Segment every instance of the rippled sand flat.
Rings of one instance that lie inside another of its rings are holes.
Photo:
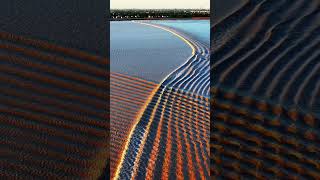
[[[152,93],[152,92],[157,86],[157,84],[137,78],[117,73],[111,73],[110,82],[110,118],[111,128],[110,132],[111,136],[110,141],[111,146],[110,151],[110,165],[111,177],[113,177],[118,164],[126,142],[131,129],[139,113],[143,107],[148,98]]]
[[[111,177],[113,177],[122,154],[129,134],[134,124],[137,120],[139,112],[143,111],[148,98],[162,80],[175,69],[185,62],[191,55],[191,48],[177,37],[166,31],[153,27],[133,22],[111,22],[111,87],[111,138]]]
[[[120,161],[116,174],[116,178],[121,179],[156,179],[160,177],[178,179],[184,178],[197,179],[209,179],[209,133],[210,125],[209,90],[210,83],[209,60],[209,50],[207,46],[185,34],[168,27],[156,25],[152,23],[144,23],[148,26],[161,29],[178,37],[192,49],[192,56],[186,59],[184,63],[168,74],[166,78],[161,82],[152,96],[146,103],[146,107],[143,108],[134,125],[130,134]]]
[[[303,0],[288,1],[282,0],[275,1],[271,0],[248,0],[242,7],[215,25],[212,29],[212,67],[215,73],[211,77],[213,81],[212,88],[215,97],[213,102],[214,116],[212,123],[212,142],[211,151],[212,157],[211,174],[216,177],[239,178],[237,177],[270,179],[279,178],[287,178],[292,179],[297,178],[316,179],[320,177],[319,149],[320,131],[318,124],[320,119],[320,55],[319,51],[320,43],[320,2],[316,0],[307,1]]]
[[[210,18],[212,24],[216,24],[218,22],[222,20],[228,16],[233,12],[240,8],[247,0],[216,0],[211,2],[211,7],[213,7],[214,8],[210,11],[213,11]]]

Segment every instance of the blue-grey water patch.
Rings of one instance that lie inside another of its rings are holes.
[[[160,25],[164,25],[175,29],[179,31],[181,31],[190,35],[194,38],[200,41],[206,45],[209,46],[210,42],[210,21],[208,20],[163,20],[159,21],[154,21],[152,22]]]
[[[155,82],[160,82],[168,75],[187,60],[191,55],[191,48],[178,37],[164,30],[157,28],[128,21],[115,22],[115,21],[111,23],[111,33],[110,37],[111,41],[111,54],[110,58],[111,64],[111,72],[116,72],[141,78]]]

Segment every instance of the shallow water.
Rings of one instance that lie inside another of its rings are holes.
[[[110,35],[111,43],[111,71],[137,77],[159,83],[161,81],[169,74],[186,61],[190,56],[192,51],[190,47],[178,37],[168,32],[161,29],[136,23],[128,21],[123,21],[121,22],[111,22],[111,37]]]
[[[183,32],[189,35],[203,43],[208,46],[209,46],[210,42],[210,21],[208,20],[165,20],[163,21],[153,21],[153,23],[154,23],[167,26]]]

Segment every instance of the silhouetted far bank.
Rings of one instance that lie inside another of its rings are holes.
[[[211,18],[209,17],[194,17],[190,18],[131,18],[115,19],[110,19],[110,21],[124,21],[139,20],[208,20]]]

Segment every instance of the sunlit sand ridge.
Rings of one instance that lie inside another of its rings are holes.
[[[110,143],[111,145],[110,152],[111,168],[110,166],[111,173],[111,177],[114,177],[114,172],[115,174],[117,164],[119,164],[119,160],[121,159],[121,155],[124,149],[126,140],[135,121],[139,114],[139,112],[143,107],[146,102],[148,97],[152,94],[152,92],[157,86],[155,83],[143,80],[143,79],[133,77],[117,73],[112,72],[110,79],[110,93],[111,97],[110,98],[111,102],[110,107],[111,111],[110,117],[112,126],[111,127],[111,139]]]

